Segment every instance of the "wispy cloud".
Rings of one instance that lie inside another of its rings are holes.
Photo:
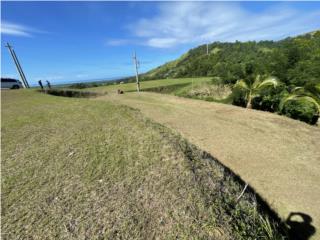
[[[151,18],[142,18],[129,27],[131,31],[137,38],[141,39],[144,44],[148,46],[160,48],[169,48],[180,44],[201,43],[216,41],[231,41],[262,40],[269,39],[275,40],[320,28],[320,9],[310,12],[304,12],[291,7],[289,3],[276,3],[271,7],[261,12],[251,11],[239,3],[203,2],[172,2],[170,3],[161,3],[157,15]]]
[[[25,37],[32,37],[34,33],[46,33],[48,32],[43,31],[33,28],[23,25],[6,21],[2,21],[1,26],[1,34],[11,35]]]

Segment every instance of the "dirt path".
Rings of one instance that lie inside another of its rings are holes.
[[[123,95],[109,95],[98,99],[127,105],[139,109],[148,117],[180,133],[190,141],[214,156],[240,176],[257,190],[284,219],[292,212],[301,212],[310,216],[314,220],[310,223],[318,229],[314,239],[320,235],[320,129],[288,118],[265,112],[245,109],[233,106],[152,93],[127,93]]]

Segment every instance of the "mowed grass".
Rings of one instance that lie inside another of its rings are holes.
[[[193,78],[162,79],[149,81],[144,81],[140,82],[140,90],[148,92],[154,92],[173,95],[183,97],[203,100],[207,101],[211,101],[230,104],[232,100],[230,97],[231,95],[231,90],[230,86],[222,86],[218,84],[213,84],[212,81],[213,81],[212,77],[195,77]],[[81,91],[89,91],[101,93],[116,93],[118,89],[122,90],[125,92],[132,92],[136,91],[136,83],[125,83],[123,84],[117,84],[84,89]]]
[[[230,105],[184,98],[163,94],[147,92],[137,93],[133,92],[121,95],[111,94],[97,98],[102,101],[112,102],[116,104],[123,104],[140,110],[145,116],[178,132],[194,144],[218,158],[220,162],[229,167],[251,185],[285,221],[294,213],[302,213],[310,216],[309,220],[304,220],[297,216],[296,224],[292,224],[291,234],[296,236],[296,239],[309,239],[305,237],[299,237],[299,233],[309,235],[317,239],[320,227],[320,211],[317,203],[320,197],[320,174],[320,150],[319,146],[320,138],[320,129],[302,122],[271,113],[242,108]]]
[[[166,79],[157,80],[145,81],[141,81],[140,83],[140,87],[142,91],[152,88],[161,87],[166,87],[176,85],[182,85],[197,84],[206,82],[210,81],[211,77],[202,77],[198,78],[188,78]],[[115,92],[119,89],[123,90],[124,91],[135,91],[136,89],[136,83],[126,83],[124,84],[117,84],[105,86],[96,87],[92,88],[86,88],[86,90],[104,92]]]
[[[2,139],[1,198],[2,210],[1,215],[2,239],[259,239],[282,239],[269,217],[261,212],[253,194],[246,192],[237,204],[235,200],[242,190],[243,186],[221,166],[207,155],[168,129],[146,119],[137,111],[125,106],[114,105],[108,102],[50,96],[33,91],[20,90],[16,91],[2,91]]]

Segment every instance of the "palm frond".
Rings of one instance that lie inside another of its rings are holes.
[[[318,115],[320,112],[320,105],[313,97],[307,96],[301,96],[303,97],[299,97],[299,100],[307,102],[309,102],[315,105],[316,109],[317,107]]]
[[[295,94],[293,94],[288,96],[284,98],[283,98],[279,105],[280,112],[281,110],[282,112],[284,105],[290,101],[301,101],[308,102],[314,104],[314,105],[317,109],[318,115],[320,112],[320,105],[313,97],[307,96],[303,96]]]
[[[249,91],[250,89],[246,82],[245,81],[241,79],[242,80],[238,80],[234,86],[236,88],[241,89],[239,90],[244,90]]]
[[[257,87],[257,89],[261,90],[262,89],[266,87],[273,86],[271,87],[275,87],[274,88],[278,86],[279,82],[278,81],[275,77],[269,77],[267,78],[260,83]]]
[[[302,93],[300,92],[304,91],[304,88],[302,87],[296,87],[292,89],[291,92],[295,94]]]
[[[286,103],[290,101],[295,100],[300,96],[295,94],[294,94],[290,94],[292,95],[289,95],[283,98],[282,99],[279,104],[279,108],[281,112],[282,111],[284,106],[285,106]]]
[[[315,85],[311,87],[307,88],[307,92],[308,90],[310,94],[307,94],[312,97],[320,104],[320,84],[316,84],[318,85]]]
[[[255,78],[254,83],[252,85],[253,90],[254,89],[258,88],[259,84],[261,84],[262,77],[259,73]]]
[[[307,96],[311,97],[312,98],[320,104],[320,89],[317,89],[317,86],[311,86],[313,87],[308,87],[307,89],[303,87],[295,87],[292,91],[293,94],[295,95],[299,95],[300,97]]]

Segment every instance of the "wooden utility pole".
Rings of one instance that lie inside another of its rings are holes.
[[[133,61],[134,61],[136,76],[137,92],[140,92],[140,85],[139,81],[138,66],[139,63],[136,56],[136,52],[134,52]]]
[[[209,44],[207,43],[206,45],[207,55],[209,55]]]
[[[23,85],[24,88],[28,88],[30,87],[27,81],[21,66],[16,55],[14,50],[11,45],[10,46],[8,42],[6,46],[8,48],[10,53],[12,57],[18,72],[19,72],[20,77],[22,81]]]

